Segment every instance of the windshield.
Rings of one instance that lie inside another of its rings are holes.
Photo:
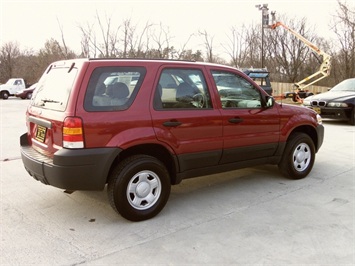
[[[75,68],[71,69],[68,74],[68,68],[53,68],[48,72],[43,75],[38,83],[37,87],[36,92],[31,103],[34,106],[40,107],[42,108],[60,111],[64,111],[66,108],[68,100],[72,87],[75,78],[77,73],[77,69]]]
[[[6,85],[12,85],[10,86],[15,85],[22,85],[22,80],[20,79],[9,79],[6,83]]]
[[[355,78],[351,79],[348,79],[341,82],[335,86],[331,89],[332,92],[337,91],[348,91],[355,92]]]
[[[15,80],[16,79],[9,79],[6,83],[6,85],[13,85]]]

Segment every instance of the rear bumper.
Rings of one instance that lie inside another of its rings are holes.
[[[27,134],[25,134],[20,137],[21,151],[21,155],[24,166],[28,173],[35,179],[45,184],[59,188],[69,190],[102,190],[106,183],[108,174],[113,161],[120,152],[120,148],[105,148],[83,149],[72,150],[68,149],[63,149],[59,150],[54,154],[53,159],[46,156],[33,149],[28,143]]]

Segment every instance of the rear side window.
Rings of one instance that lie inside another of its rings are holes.
[[[69,72],[69,67],[52,67],[43,75],[38,83],[31,105],[47,109],[59,111],[65,111],[69,97],[75,78],[77,74],[77,68],[71,68]]]
[[[165,68],[161,74],[156,90],[154,100],[154,107],[156,110],[173,109],[193,109],[197,110],[203,108],[212,108],[211,100],[204,76],[201,70],[197,69],[173,68]]]
[[[101,67],[95,69],[93,72],[89,82],[85,97],[84,108],[88,111],[108,111],[125,110],[131,105],[143,81],[146,71],[144,67]]]

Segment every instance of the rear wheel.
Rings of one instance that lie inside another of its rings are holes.
[[[126,159],[116,166],[110,175],[108,185],[108,195],[111,206],[120,214],[125,218],[132,221],[139,221],[149,219],[158,214],[164,207],[169,197],[171,186],[168,172],[165,167],[160,161],[153,157],[145,155],[136,155]]]
[[[26,99],[31,99],[32,97],[32,92],[30,92],[26,94]]]
[[[307,134],[296,132],[291,135],[288,140],[284,151],[283,156],[278,166],[283,175],[289,178],[294,179],[300,179],[306,177],[312,169],[314,163],[315,157],[315,149],[314,144],[311,138]]]

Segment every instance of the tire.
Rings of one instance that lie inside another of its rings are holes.
[[[26,94],[26,99],[31,99],[32,97],[32,92],[30,92]]]
[[[124,160],[116,166],[109,176],[108,187],[107,189],[109,201],[113,209],[127,219],[133,221],[140,221],[149,219],[157,215],[164,207],[170,195],[171,186],[169,174],[165,167],[160,161],[153,157],[145,155],[135,155]]]
[[[6,91],[2,91],[4,92],[1,92],[1,98],[5,100],[8,99],[9,95],[10,94]]]
[[[291,179],[300,179],[305,177],[309,174],[313,167],[315,158],[315,148],[314,144],[312,140],[308,135],[304,133],[297,132],[290,135],[288,140],[281,160],[278,166],[282,174],[287,177]]]

